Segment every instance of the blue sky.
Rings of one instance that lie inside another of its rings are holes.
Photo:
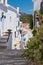
[[[27,13],[28,14],[32,14],[34,12],[32,11],[28,11],[32,9],[33,9],[33,4],[32,0],[8,0],[8,3],[14,7],[16,8],[19,7],[21,12]]]

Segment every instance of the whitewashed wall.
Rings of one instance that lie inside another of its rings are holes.
[[[0,33],[2,34],[4,27],[2,26],[4,26],[2,22],[5,22],[1,20],[2,15],[2,11],[3,13],[4,11],[0,9]]]
[[[4,22],[4,31],[6,31],[8,29],[14,30],[15,32],[16,27],[18,24],[17,18],[17,14],[9,10],[8,11],[6,14],[6,18]],[[11,16],[11,20],[10,18]]]
[[[42,1],[43,0],[34,0],[34,12],[36,10],[40,10],[40,5]]]

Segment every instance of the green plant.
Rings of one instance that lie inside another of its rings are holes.
[[[35,36],[32,37],[32,38],[30,39],[30,42],[28,42],[28,44],[27,44],[27,49],[25,50],[24,55],[29,60],[31,59],[31,62],[33,62],[34,63],[34,65],[36,64],[36,65],[39,65],[40,64],[40,65],[43,65],[41,63],[39,63],[41,61],[43,60],[43,26],[37,27],[36,30],[37,31],[36,33]],[[39,64],[38,64],[39,63]]]
[[[31,14],[23,14],[20,16],[20,20],[24,23],[26,23],[30,24],[30,28],[33,29],[33,15]]]
[[[6,30],[9,32],[11,32],[11,29]]]
[[[17,44],[14,44],[15,49],[17,46]]]

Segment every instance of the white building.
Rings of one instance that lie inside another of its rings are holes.
[[[26,47],[28,40],[29,42],[31,37],[32,39],[33,33],[32,35],[32,31],[29,27],[29,24],[27,23],[21,23],[21,31],[22,29],[21,36],[21,46],[20,44],[22,50],[24,48],[25,50],[25,45]]]
[[[34,4],[34,11],[40,10],[40,7],[42,0],[33,0]]]
[[[17,9],[8,4],[7,5],[7,0],[0,0],[0,31],[1,37],[5,31],[6,32],[9,28],[12,32],[12,38],[11,42],[12,40],[11,46],[12,44],[11,48],[9,47],[9,49],[14,48],[13,47],[14,42],[15,44],[15,34],[16,30],[19,25],[19,7],[17,7]],[[8,45],[6,44],[8,47],[10,43]],[[18,34],[18,33],[17,32],[17,34]]]
[[[35,12],[42,11],[43,13],[43,0],[32,0],[34,3],[34,7],[33,12]],[[36,12],[36,14],[33,14],[34,18],[33,21],[34,19],[34,25],[39,27],[40,25],[38,19],[35,18],[39,18],[39,16]]]
[[[21,28],[21,24],[19,20],[19,7],[17,7],[17,9],[8,4],[7,5],[7,0],[0,0],[0,48],[14,49],[15,47],[13,46],[16,46],[17,49],[23,49],[25,45],[23,44],[27,43],[29,37],[30,39],[32,36],[31,30],[30,32],[28,29],[28,24],[24,25],[24,23],[22,27]],[[8,34],[7,32],[6,34],[7,30],[11,30],[12,34],[11,32],[10,37]],[[21,33],[22,31],[22,35]],[[17,47],[16,45],[17,43]],[[24,26],[26,27],[23,27]],[[22,30],[22,28],[23,28],[23,29]]]

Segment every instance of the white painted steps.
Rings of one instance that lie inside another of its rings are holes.
[[[6,48],[7,48],[7,43],[9,39],[10,35],[9,36],[8,32],[6,32],[3,34],[4,35],[0,37],[0,49],[3,48],[1,49]]]

